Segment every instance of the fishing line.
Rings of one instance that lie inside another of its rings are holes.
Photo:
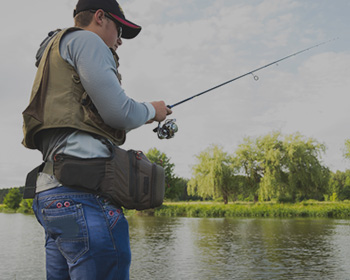
[[[254,73],[259,71],[270,66],[287,59],[317,47],[328,43],[337,39],[339,38],[336,38],[331,40],[323,42],[305,49],[294,53],[282,58],[253,70],[220,84],[204,91],[185,99],[178,102],[172,105],[168,105],[168,108],[172,108],[188,101],[194,98],[202,95],[213,90],[244,77],[248,75],[253,75],[254,80],[257,81],[259,80],[259,77],[256,75]]]
[[[255,81],[259,81],[259,77],[255,73],[272,65],[277,64],[282,61],[298,55],[302,53],[310,50],[338,39],[337,37],[333,39],[329,40],[307,48],[289,55],[272,62],[253,70],[222,83],[192,96],[182,100],[172,105],[167,105],[168,108],[174,108],[174,107],[184,103],[202,95],[237,80],[242,78],[248,75],[252,75]],[[158,125],[159,126],[152,131],[157,132],[158,137],[161,139],[169,139],[174,137],[175,132],[179,130],[175,123],[176,119],[170,119],[165,121],[165,123],[162,127],[160,122]]]

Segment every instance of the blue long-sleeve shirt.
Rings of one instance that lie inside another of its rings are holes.
[[[84,30],[67,33],[61,40],[60,45],[60,53],[63,59],[73,66],[77,72],[84,88],[94,104],[100,115],[106,124],[117,129],[131,130],[143,125],[155,116],[155,109],[151,104],[146,102],[140,103],[127,96],[122,88],[116,75],[117,71],[117,67],[112,54],[109,48],[98,35],[92,32]],[[86,132],[72,129],[55,129],[42,132],[40,136],[41,142],[40,149],[43,154],[43,161],[52,162],[52,156],[58,153],[63,153],[82,158],[108,157],[110,152],[104,144]],[[37,192],[53,188],[60,184],[52,174],[40,173],[37,182]]]

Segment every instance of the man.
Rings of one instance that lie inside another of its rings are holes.
[[[172,112],[163,101],[139,103],[129,98],[121,87],[118,78],[116,48],[121,45],[121,38],[132,39],[141,31],[141,27],[127,20],[119,4],[114,0],[79,0],[74,13],[75,27],[60,31],[48,43],[40,59],[29,105],[23,113],[24,121],[24,138],[23,143],[26,147],[41,150],[45,164],[37,179],[35,198],[33,202],[33,208],[38,220],[45,229],[46,241],[46,263],[47,279],[129,279],[129,271],[131,258],[129,240],[128,224],[121,209],[95,193],[62,185],[53,174],[53,162],[56,154],[62,153],[84,159],[110,157],[110,151],[105,144],[106,140],[115,145],[124,144],[126,132],[147,123],[162,121]]]

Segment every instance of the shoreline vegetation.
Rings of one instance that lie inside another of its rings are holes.
[[[350,201],[334,202],[322,202],[310,200],[297,203],[286,203],[264,202],[233,202],[226,204],[218,202],[164,202],[162,206],[152,209],[140,211],[132,210],[125,210],[125,215],[130,216],[134,215],[147,216],[183,217],[219,218],[229,217],[262,218],[329,218],[346,219],[350,218]],[[32,211],[24,211],[23,207],[16,210],[5,207],[5,205],[0,205],[0,213],[14,213],[33,214]]]
[[[280,218],[306,217],[311,218],[350,218],[350,201],[338,202],[305,201],[297,203],[284,203],[262,202],[255,203],[249,202],[235,202],[226,204],[215,202],[166,202],[159,208],[141,211],[131,210],[126,210],[126,215],[144,215],[155,216],[178,217],[191,217],[214,218],[231,217]]]
[[[279,132],[271,133],[254,139],[246,138],[236,151],[230,154],[224,151],[222,147],[217,145],[212,145],[196,156],[197,164],[192,167],[191,179],[182,178],[175,175],[174,170],[174,165],[168,156],[155,148],[151,149],[145,154],[150,161],[163,167],[165,172],[164,203],[160,208],[144,211],[125,210],[126,215],[132,215],[180,217],[295,217],[350,218],[350,170],[332,172],[328,167],[323,165],[321,156],[325,149],[324,145],[311,138],[306,138],[298,133],[284,136]],[[23,199],[24,186],[0,190],[0,212],[15,213],[32,213],[32,199]],[[350,159],[350,138],[346,143],[346,151],[345,158]]]

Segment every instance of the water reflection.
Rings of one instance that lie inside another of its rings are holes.
[[[152,279],[319,279],[349,279],[350,268],[346,260],[350,255],[349,221],[296,219],[208,219],[186,218],[150,218],[130,217],[131,240],[133,256],[132,273],[133,279]]]
[[[8,214],[0,213],[0,280],[20,280],[45,279],[45,272],[44,263],[45,259],[44,254],[44,234],[41,227],[38,223],[33,215],[13,214]]]
[[[142,217],[134,216],[129,218],[132,253],[131,279],[138,280],[177,279],[198,279],[202,280],[211,279],[279,279],[283,280],[298,279],[335,279],[339,280],[350,279],[350,220],[313,219],[229,219]],[[44,237],[42,229],[35,220],[34,216],[18,214],[0,214],[0,280],[18,280],[45,279],[44,248]]]

